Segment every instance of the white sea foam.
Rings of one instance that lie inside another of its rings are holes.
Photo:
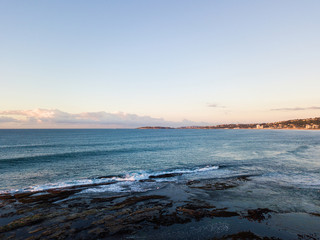
[[[112,184],[108,185],[104,185],[96,187],[86,189],[80,192],[80,194],[83,193],[92,193],[111,192],[119,192],[117,193],[125,192],[144,192],[155,189],[159,188],[158,183],[150,182],[142,182],[144,183],[128,181],[130,182],[119,182]]]
[[[125,191],[124,187],[120,184],[112,184],[110,185],[106,185],[98,187],[91,188],[83,190],[81,193],[93,193],[110,192],[125,192]]]
[[[155,175],[156,176],[166,174],[176,174],[174,173],[181,174],[195,173],[199,172],[210,171],[219,169],[219,166],[212,166],[208,165],[204,167],[202,167],[191,169],[176,169],[171,171],[167,171],[157,172],[153,174],[149,174],[151,175]]]
[[[172,181],[176,180],[180,176],[174,176],[169,178],[163,177],[162,179],[160,175],[171,174],[187,174],[194,174],[207,172],[217,170],[219,169],[219,166],[214,166],[208,165],[204,167],[198,167],[190,169],[176,169],[164,171],[139,171],[125,174],[123,177],[119,176],[101,178],[85,179],[73,180],[32,186],[22,189],[14,189],[6,191],[0,191],[0,194],[10,193],[25,192],[35,192],[42,191],[59,188],[66,188],[76,186],[82,186],[88,185],[90,187],[82,192],[104,192],[109,191],[114,192],[133,191],[137,192],[141,191],[145,191],[150,183],[146,183],[142,184],[138,182],[141,180],[146,180],[150,178],[150,176],[160,176],[160,177],[152,180],[159,183],[165,181],[172,180]],[[115,183],[113,184],[91,187],[89,185],[96,184],[110,183],[113,182]]]

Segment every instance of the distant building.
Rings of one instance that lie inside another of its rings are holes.
[[[262,125],[258,125],[260,124],[256,125],[256,128],[259,129],[263,129],[265,127]]]
[[[312,125],[312,128],[317,129],[319,128],[319,125]]]
[[[313,127],[311,125],[307,124],[305,128],[307,129],[311,129]]]

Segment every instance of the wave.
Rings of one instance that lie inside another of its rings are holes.
[[[207,165],[208,166],[201,167],[197,167],[189,169],[177,169],[169,170],[154,172],[143,171],[131,173],[123,175],[112,175],[103,177],[103,176],[98,177],[99,179],[103,179],[103,178],[115,180],[120,181],[124,180],[127,181],[134,181],[138,180],[153,179],[155,178],[160,179],[165,179],[173,177],[180,176],[183,174],[188,174],[202,172],[215,170],[219,169],[219,166],[215,166]]]
[[[84,191],[91,192],[98,191],[123,191],[124,186],[126,187],[130,186],[127,191],[142,191],[139,184],[143,184],[147,185],[169,181],[175,181],[180,176],[186,174],[194,174],[207,172],[217,170],[219,169],[219,166],[214,166],[208,165],[187,169],[176,169],[160,171],[140,171],[117,175],[101,176],[89,179],[82,179],[65,181],[63,182],[51,183],[40,185],[31,186],[23,189],[15,189],[0,191],[0,194],[9,194],[24,192],[35,192],[44,191],[52,189],[59,189],[73,187],[88,188]],[[117,184],[113,186],[112,184]]]
[[[299,146],[292,150],[287,151],[287,153],[293,154],[296,155],[302,152],[305,152],[308,148],[309,150],[309,146],[303,145],[301,146]]]
[[[56,148],[63,147],[61,148],[76,147],[87,147],[106,146],[106,144],[104,143],[95,143],[77,144],[68,144],[63,143],[59,144],[28,144],[10,145],[2,145],[1,144],[0,149],[19,149],[19,150],[23,148],[25,149],[34,148]]]
[[[66,152],[51,154],[41,154],[30,156],[25,156],[8,158],[4,158],[0,159],[1,162],[5,162],[7,161],[11,163],[14,162],[22,162],[26,160],[31,161],[33,160],[38,162],[39,161],[45,161],[55,159],[53,160],[62,159],[75,158],[84,157],[106,155],[128,153],[154,151],[168,150],[170,148],[156,148],[152,147],[142,148],[138,148],[134,147],[136,148],[123,148],[104,150],[94,150],[80,151]]]

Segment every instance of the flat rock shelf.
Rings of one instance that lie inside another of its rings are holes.
[[[235,188],[240,188],[250,182],[250,177],[242,176],[224,179],[206,179],[181,182],[165,182],[159,189],[141,193],[85,193],[84,190],[90,188],[92,184],[32,192],[10,193],[0,195],[0,239],[7,239],[151,239],[202,239],[320,239],[320,234],[316,231],[320,221],[320,213],[279,212],[275,209],[263,208],[244,208],[242,203],[226,201],[217,201],[215,196],[222,195]],[[114,184],[110,182],[101,184]],[[304,228],[303,224],[309,226]]]

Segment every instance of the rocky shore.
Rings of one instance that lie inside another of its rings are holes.
[[[242,186],[251,180],[247,175],[223,180],[210,179],[189,181],[181,183],[166,181],[161,188],[147,192],[115,193],[110,192],[92,193],[86,193],[85,190],[101,184],[82,185],[78,186],[32,192],[0,194],[0,239],[138,239],[261,239],[265,240],[272,239],[320,239],[320,232],[315,231],[296,229],[295,225],[313,223],[315,230],[320,220],[320,213],[303,213],[281,212],[268,208],[245,208],[226,202],[216,201],[214,196]],[[150,176],[150,182],[154,178],[161,176]],[[169,174],[163,177],[170,179]],[[114,184],[111,182],[103,184]]]

